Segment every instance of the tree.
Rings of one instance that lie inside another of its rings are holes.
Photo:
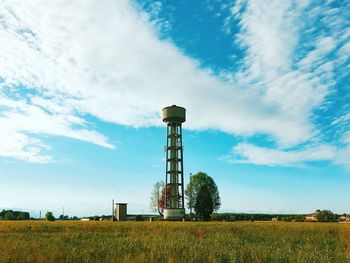
[[[187,201],[187,206],[190,210],[190,218],[191,222],[193,219],[192,214],[192,209],[194,208],[195,200],[195,194],[193,185],[192,174],[190,174],[190,181],[185,192],[186,197]]]
[[[194,209],[199,216],[204,220],[206,221],[210,220],[210,215],[214,210],[213,205],[213,201],[211,197],[211,195],[207,186],[203,185],[201,185],[199,190],[197,194],[197,196],[194,203]]]
[[[136,215],[135,217],[135,221],[143,221],[143,219],[142,215]]]
[[[62,213],[59,217],[60,220],[69,220],[69,216],[68,215],[64,215]]]
[[[164,188],[165,186],[163,181],[157,181],[154,185],[151,193],[150,200],[150,208],[153,212],[157,212],[161,215],[162,215],[164,207],[164,200],[163,202],[164,196]]]
[[[48,211],[47,212],[45,215],[46,220],[51,221],[55,221],[55,218],[52,212]]]
[[[337,215],[333,213],[329,210],[317,210],[316,213],[316,217],[319,222],[333,222],[337,221]]]
[[[190,181],[186,188],[185,195],[186,195],[187,205],[188,208],[194,208],[195,213],[203,220],[209,220],[212,213],[220,208],[221,204],[219,193],[217,186],[213,178],[202,172],[200,172],[190,177]]]
[[[0,213],[0,221],[1,219],[10,220],[26,220],[30,219],[30,214],[27,212],[19,211],[9,210],[5,210],[3,209]]]
[[[27,212],[19,212],[18,217],[17,215],[17,220],[29,220],[30,218],[30,214]]]
[[[6,212],[4,217],[6,221],[7,220],[15,220],[15,218],[14,214],[12,210],[10,210]]]

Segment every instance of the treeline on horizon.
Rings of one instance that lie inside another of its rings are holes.
[[[305,217],[309,214],[272,214],[252,213],[216,213],[212,214],[212,220],[215,221],[270,221],[275,218],[279,221],[292,221],[301,222],[305,221]]]
[[[215,221],[270,221],[274,219],[277,221],[294,222],[304,222],[306,217],[311,214],[277,214],[243,213],[215,213],[210,217]],[[341,214],[339,215],[334,213],[329,210],[318,210],[314,213],[313,213],[319,222],[335,222],[339,221],[339,217],[347,214]]]
[[[243,213],[214,213],[210,216],[212,221],[271,221],[275,219],[279,221],[292,222],[304,222],[306,217],[310,214],[285,214]],[[0,220],[35,220],[35,218],[31,218],[29,212],[17,211],[11,210],[7,210],[3,209],[0,213]],[[335,214],[328,210],[317,210],[315,214],[318,218],[318,222],[335,222],[339,221],[339,217],[347,214]],[[133,219],[139,221],[147,220],[151,217],[157,220],[160,216],[148,215],[144,215],[136,214],[134,215],[128,214],[129,219]],[[110,220],[112,216],[108,215],[104,215],[100,216],[96,215],[95,216],[83,217],[92,220]],[[56,219],[63,220],[79,220],[82,219],[76,216],[70,217],[61,215]],[[186,220],[190,221],[191,219],[190,215],[186,213]],[[197,218],[195,215],[192,215],[192,220]]]
[[[311,214],[285,214],[251,213],[212,213],[211,216],[211,221],[272,221],[274,218],[276,221],[293,222],[304,222],[307,216]],[[338,222],[340,216],[344,216],[347,214],[336,214],[328,210],[318,210],[312,214],[316,216],[318,222]],[[152,216],[155,220],[159,220],[159,216],[150,215],[128,214],[128,220],[132,220],[141,221],[147,220]],[[194,214],[192,214],[192,217],[188,214],[186,214],[186,221],[191,221],[191,218],[195,221],[202,221]],[[94,220],[92,217],[90,220]]]
[[[29,212],[17,211],[11,210],[7,210],[3,209],[0,213],[0,220],[28,220],[30,219],[30,215]]]

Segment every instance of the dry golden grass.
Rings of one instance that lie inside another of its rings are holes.
[[[339,230],[342,242],[345,246],[348,260],[350,263],[350,224],[348,223],[342,223],[344,224],[339,224],[340,232]]]
[[[229,223],[213,222],[205,223],[183,222],[86,222],[75,221],[55,222],[34,221],[20,222],[0,221],[0,262],[190,262],[326,262],[347,262],[346,255],[346,248],[342,241],[349,240],[348,233],[349,228],[341,228],[339,223],[250,223]]]

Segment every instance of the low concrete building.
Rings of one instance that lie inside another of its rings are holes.
[[[119,221],[123,221],[127,220],[127,203],[117,203],[116,205],[115,212],[115,216],[118,222]]]
[[[306,216],[305,219],[306,222],[318,222],[318,220],[316,216],[316,214],[313,214]]]

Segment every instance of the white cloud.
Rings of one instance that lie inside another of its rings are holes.
[[[16,158],[30,162],[45,163],[55,161],[49,154],[43,154],[49,147],[42,142],[43,141],[35,136],[40,135],[58,135],[94,143],[103,147],[114,149],[114,145],[110,144],[105,136],[94,131],[84,129],[85,121],[79,117],[74,115],[70,112],[69,107],[63,107],[60,105],[56,104],[54,100],[46,100],[42,98],[35,97],[29,98],[30,103],[23,99],[19,100],[6,98],[0,92],[0,125],[1,129],[0,134],[0,156]]]
[[[330,10],[327,4],[313,7],[309,1],[243,1],[238,1],[233,11],[233,15],[237,17],[237,12],[244,7],[245,12],[240,11],[238,18],[242,29],[235,40],[246,50],[243,69],[235,75],[239,83],[244,83],[252,88],[261,92],[262,99],[269,105],[274,105],[285,120],[291,121],[295,125],[287,125],[287,129],[283,128],[279,131],[284,135],[278,135],[278,144],[283,147],[290,147],[309,140],[315,136],[318,132],[315,126],[310,121],[314,109],[320,107],[329,93],[336,83],[335,65],[339,66],[343,61],[340,55],[334,57],[329,54],[337,50],[340,41],[339,36],[344,28],[338,28],[342,17],[336,12],[326,13]],[[331,33],[326,37],[322,31],[318,33],[319,25],[315,22],[323,17],[327,17]]]
[[[316,67],[323,63],[326,58],[327,55],[334,50],[335,50],[336,45],[335,40],[331,37],[327,36],[325,37],[321,37],[317,39],[316,38],[316,42],[315,49],[307,54],[304,58],[299,61],[299,67],[304,70],[307,70],[311,68]]]
[[[236,163],[249,163],[258,165],[277,166],[300,166],[304,164],[304,162],[318,161],[333,160],[336,156],[336,148],[331,146],[325,145],[320,145],[306,148],[299,150],[287,150],[271,149],[263,147],[260,147],[246,143],[240,143],[234,147],[232,151],[234,153],[230,156],[226,156],[225,159],[231,162]]]
[[[332,64],[325,64],[322,56],[336,47],[333,38],[318,38],[314,49],[304,56],[299,66],[295,68],[295,51],[299,43],[302,29],[301,15],[308,2],[294,4],[290,1],[253,1],[248,3],[245,11],[239,7],[233,8],[235,14],[241,9],[239,17],[242,30],[238,39],[247,52],[243,69],[233,73],[233,82],[226,82],[216,76],[208,69],[201,69],[196,61],[184,55],[169,40],[160,40],[147,16],[136,11],[128,1],[76,1],[60,0],[50,1],[38,0],[26,1],[14,0],[0,2],[0,76],[7,83],[2,85],[8,87],[21,85],[35,90],[35,96],[23,103],[25,111],[3,109],[2,120],[5,126],[9,124],[18,133],[60,135],[87,141],[109,148],[114,148],[102,134],[84,128],[87,124],[80,114],[90,114],[108,122],[134,126],[145,126],[160,125],[160,111],[163,106],[175,104],[185,106],[189,112],[186,127],[194,129],[215,129],[235,134],[247,136],[257,133],[264,133],[274,137],[282,147],[289,147],[306,141],[313,137],[316,131],[309,119],[313,109],[321,104],[328,91],[332,77]],[[14,100],[5,94],[3,99]],[[17,96],[22,97],[25,90]]]
[[[277,166],[283,166],[287,167],[296,166],[304,166],[306,162],[321,161],[331,161],[336,164],[343,166],[350,172],[350,132],[346,132],[342,137],[340,141],[342,146],[337,147],[327,144],[319,144],[309,145],[295,150],[285,149],[273,149],[265,147],[262,147],[247,143],[240,143],[233,147],[231,154],[223,157],[223,160],[234,163],[246,163],[258,165]]]
[[[275,166],[286,166],[301,165],[305,162],[327,160],[345,164],[348,158],[342,157],[347,149],[342,147],[338,148],[319,142],[317,128],[310,121],[314,109],[321,107],[330,91],[335,86],[337,79],[335,68],[345,63],[347,59],[344,55],[347,49],[347,45],[345,35],[347,31],[346,15],[342,14],[340,9],[332,9],[326,4],[313,6],[310,1],[238,1],[232,10],[233,16],[239,19],[242,30],[235,40],[246,50],[247,55],[244,59],[245,66],[237,76],[240,83],[248,83],[254,88],[261,91],[263,100],[272,105],[276,105],[285,118],[289,120],[293,119],[296,126],[288,126],[282,131],[285,136],[279,142],[277,149],[266,148],[244,143],[236,145],[233,149],[233,154],[226,157],[229,161]],[[291,146],[296,146],[302,142],[309,142],[294,151],[290,150]],[[347,115],[335,120],[333,124],[345,120]],[[323,24],[316,22],[321,20]],[[315,146],[314,142],[318,142]]]
[[[335,158],[335,163],[339,164],[345,167],[346,167],[347,170],[350,171],[350,133],[348,130],[343,136],[341,141],[344,145],[343,147],[339,149]]]
[[[47,149],[47,145],[45,145],[39,140],[31,138],[22,133],[11,132],[10,135],[6,130],[4,133],[3,129],[0,133],[0,156],[5,157],[14,158],[30,162],[39,163],[43,163],[52,162],[53,160],[51,156],[42,154],[43,150]]]
[[[333,120],[331,124],[334,125],[345,122],[350,120],[350,113],[348,113],[346,114],[341,116]]]

